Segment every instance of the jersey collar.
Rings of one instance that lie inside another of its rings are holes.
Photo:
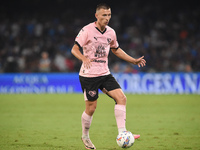
[[[96,27],[96,22],[94,22],[95,28],[102,34],[104,34],[106,32],[107,28],[106,27],[104,31],[99,30],[97,26]]]

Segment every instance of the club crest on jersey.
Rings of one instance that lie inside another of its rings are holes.
[[[94,97],[96,95],[96,91],[89,91],[88,94],[92,97]]]
[[[111,42],[111,38],[107,38],[108,44]]]

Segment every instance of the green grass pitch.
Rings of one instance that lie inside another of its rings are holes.
[[[0,150],[80,150],[85,149],[81,140],[81,115],[84,110],[84,102],[82,94],[27,94],[5,95],[0,95]],[[133,133],[137,133],[141,135],[141,138],[135,141],[134,145],[128,149],[139,150],[186,150],[190,149],[195,150],[200,150],[200,95],[138,95],[126,94],[128,100],[127,103],[127,118],[126,127]],[[101,93],[98,102],[97,107],[90,130],[90,137],[98,150],[120,150],[116,143],[117,131],[116,123],[114,115],[114,101],[105,95]]]

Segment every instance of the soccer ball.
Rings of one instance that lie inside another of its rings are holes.
[[[116,140],[116,141],[119,147],[120,146],[122,148],[127,148],[131,147],[134,143],[135,140],[133,134],[129,131],[122,131],[124,132],[120,132],[117,137]]]

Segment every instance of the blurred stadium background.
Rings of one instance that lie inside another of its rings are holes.
[[[121,75],[129,73],[135,75],[130,77],[134,81],[138,80],[142,78],[148,76],[145,81],[148,89],[153,87],[149,87],[150,84],[154,84],[158,81],[160,90],[156,91],[163,93],[162,87],[166,86],[165,81],[159,82],[164,78],[171,84],[175,84],[175,92],[178,91],[183,94],[187,85],[191,85],[185,93],[190,93],[194,89],[195,93],[200,93],[199,81],[200,77],[199,73],[200,69],[200,11],[197,3],[180,1],[138,0],[115,1],[107,0],[106,2],[112,7],[112,18],[109,25],[115,29],[120,46],[123,49],[132,56],[137,57],[144,55],[148,66],[141,68],[131,65],[119,59],[111,53],[109,59],[109,67],[118,79],[127,78],[121,81],[125,90],[129,85],[125,82],[130,79]],[[83,1],[61,0],[21,0],[15,1],[9,0],[0,2],[0,82],[0,89],[1,93],[9,93],[16,92],[16,84],[25,90],[28,85],[35,85],[35,88],[42,88],[37,84],[50,82],[49,72],[54,75],[53,79],[58,83],[56,77],[62,73],[67,76],[71,74],[77,78],[81,62],[71,55],[71,49],[74,43],[74,40],[80,29],[85,25],[96,20],[94,16],[96,5],[103,1],[97,1],[87,0]],[[66,87],[61,86],[61,91],[67,92],[74,91],[73,83]],[[130,89],[137,89],[138,85],[131,85]],[[59,83],[72,81],[68,76],[69,81],[65,79]],[[78,87],[80,89],[78,81],[74,81]],[[156,79],[152,73],[158,75]],[[168,85],[168,90],[172,87]],[[41,92],[46,92],[44,88]],[[126,91],[133,93],[135,91]],[[179,76],[178,80],[175,75]]]

